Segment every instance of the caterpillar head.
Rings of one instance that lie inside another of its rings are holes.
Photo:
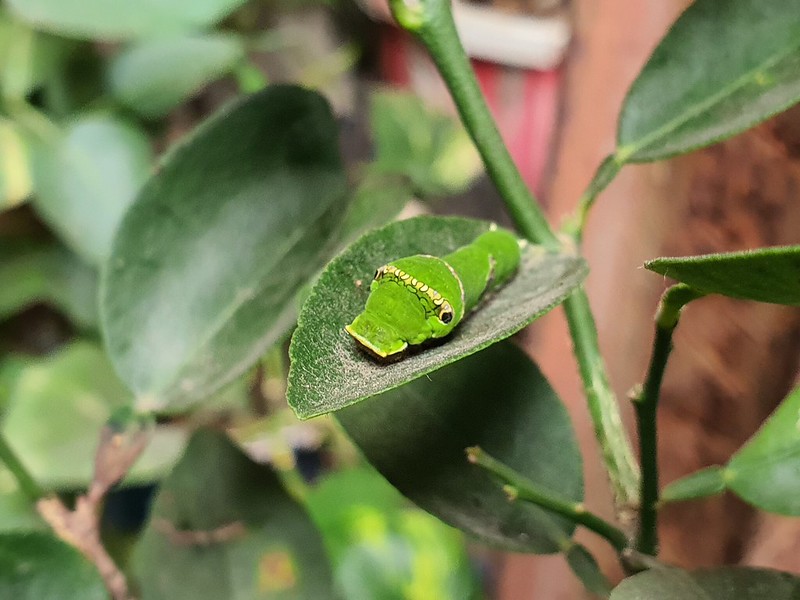
[[[409,346],[397,330],[378,315],[364,311],[356,317],[353,322],[345,327],[345,331],[349,334],[362,346],[371,353],[381,358],[385,358],[403,351]]]

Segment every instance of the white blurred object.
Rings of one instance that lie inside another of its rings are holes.
[[[553,5],[560,6],[560,2],[553,3],[549,1],[540,3],[550,8],[550,14],[521,14],[517,12],[507,12],[499,8],[457,1],[453,3],[454,19],[462,42],[469,56],[508,66],[525,69],[548,70],[557,66],[564,59],[571,37],[571,25],[565,10],[552,11]],[[373,19],[394,23],[386,0],[357,0],[362,9]]]
[[[455,2],[453,8],[455,22],[465,49],[470,56],[510,66],[527,69],[548,70],[558,65],[564,57],[570,40],[571,30],[568,20],[562,15],[544,16],[529,16],[502,12],[493,8],[459,2]]]

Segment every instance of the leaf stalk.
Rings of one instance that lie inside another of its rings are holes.
[[[506,484],[502,488],[512,502],[519,500],[529,502],[583,526],[604,538],[621,554],[629,546],[625,533],[600,517],[588,511],[582,503],[563,498],[558,493],[535,484],[507,465],[497,460],[478,446],[465,449],[468,460],[490,472]]]

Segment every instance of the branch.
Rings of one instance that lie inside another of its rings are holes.
[[[503,488],[510,500],[521,500],[535,504],[549,511],[560,515],[593,531],[604,538],[621,554],[628,546],[628,541],[626,536],[622,531],[598,516],[588,511],[582,503],[573,501],[560,497],[557,493],[539,486],[528,480],[508,466],[494,458],[478,447],[470,447],[465,450],[469,461],[487,470],[506,483]]]
[[[125,576],[115,563],[102,544],[100,532],[100,515],[103,501],[111,488],[124,477],[146,447],[152,432],[151,421],[126,411],[120,424],[112,422],[103,429],[99,446],[96,455],[94,477],[86,494],[79,497],[74,510],[69,510],[57,496],[42,498],[37,504],[37,509],[59,537],[79,550],[96,566],[114,600],[132,600]]]
[[[656,328],[652,352],[645,382],[640,393],[633,398],[635,407],[640,449],[640,462],[642,470],[639,527],[636,544],[636,548],[641,554],[656,555],[658,543],[657,526],[657,507],[659,499],[658,465],[657,458],[657,409],[661,385],[668,358],[672,348],[672,335],[678,323],[681,310],[685,304],[704,295],[684,284],[677,284],[667,289],[662,296],[655,318]]]

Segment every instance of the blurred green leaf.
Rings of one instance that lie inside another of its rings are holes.
[[[141,41],[125,49],[111,61],[109,75],[111,93],[118,101],[145,117],[157,117],[165,114],[196,92],[204,85],[228,73],[244,58],[245,52],[243,41],[234,35],[215,33],[200,35],[186,35]]]
[[[7,5],[19,17],[35,28],[50,31],[68,37],[104,40],[115,40],[148,37],[179,32],[201,30],[219,21],[243,4],[246,0],[149,0],[145,3],[134,3],[124,0],[7,0]]]
[[[593,555],[583,546],[579,544],[574,544],[566,553],[566,559],[571,569],[583,584],[585,588],[595,596],[603,598],[608,598],[612,590],[612,586],[601,570]]]
[[[413,196],[408,182],[405,178],[379,172],[370,165],[361,177],[352,193],[352,199],[348,205],[342,222],[340,239],[344,243],[349,243],[364,233],[376,227],[385,225],[397,216]]]
[[[327,547],[336,565],[337,581],[344,598],[371,598],[409,600],[465,600],[474,596],[478,588],[460,534],[418,509],[410,507],[405,499],[375,471],[364,467],[330,474],[306,496],[306,502],[310,513],[320,529]]]
[[[87,342],[76,342],[49,358],[32,361],[18,373],[9,392],[9,399],[2,422],[3,433],[20,458],[36,479],[46,487],[75,489],[85,486],[91,479],[100,431],[114,409],[131,401],[130,394],[115,375],[105,354],[96,346]],[[158,477],[173,463],[185,440],[184,433],[176,428],[160,427],[152,441],[129,475],[126,481],[148,481]]]
[[[105,600],[109,597],[98,571],[74,548],[46,533],[28,532],[26,533],[8,533],[0,534],[0,598],[18,600],[62,600],[69,599],[92,600]]]
[[[716,293],[736,298],[796,306],[800,306],[800,246],[783,246],[736,252],[672,258],[658,258],[644,263],[647,269],[677,280],[705,293]]]
[[[662,490],[661,497],[661,502],[669,502],[682,501],[706,497],[722,493],[726,488],[724,468],[717,466],[711,466],[698,471],[671,483]]]
[[[0,118],[0,212],[5,209],[13,207],[21,203],[29,197],[33,188],[30,164],[29,148],[27,142],[13,122],[7,119]]]
[[[27,97],[38,88],[47,84],[52,78],[57,77],[66,60],[75,47],[75,42],[45,33],[35,31],[19,20],[9,19],[5,21],[1,15],[0,20],[4,21],[0,32],[0,36],[3,40],[0,44],[0,86],[3,98],[14,103],[26,101]]]
[[[582,500],[582,461],[567,412],[544,377],[526,355],[506,341],[387,393],[338,411],[336,417],[367,459],[397,488],[424,510],[490,544],[514,551],[547,553],[561,550],[575,526],[528,503],[508,501],[501,484],[486,471],[466,461],[465,447],[478,446],[534,483],[577,502]]]
[[[741,132],[800,101],[800,19],[796,18],[798,8],[795,0],[726,0],[696,0],[683,14],[664,37],[631,87],[620,114],[616,156],[620,162],[639,162],[656,160],[702,147]]]
[[[800,388],[797,388],[786,398],[760,429],[733,457],[725,470],[725,480],[729,489],[746,501],[766,511],[789,515],[800,516]]]
[[[611,600],[763,600],[796,600],[800,595],[800,578],[784,572],[744,567],[723,567],[715,569],[703,570],[691,572],[673,568],[665,568],[651,569],[623,580],[610,596]]]
[[[25,355],[14,353],[6,353],[0,359],[0,415],[4,413],[8,404],[13,388],[22,372],[35,360]],[[2,486],[0,486],[0,491],[2,491]]]
[[[218,600],[224,598],[318,600],[334,598],[330,568],[320,538],[307,514],[283,489],[278,478],[270,468],[254,463],[220,433],[200,430],[192,438],[183,457],[163,484],[154,504],[150,521],[134,552],[133,571],[143,600]]]
[[[447,217],[421,217],[395,223],[367,234],[330,262],[318,280],[302,309],[290,348],[292,362],[289,374],[288,402],[300,418],[304,419],[337,410],[370,396],[398,386],[475,352],[516,332],[563,300],[585,278],[586,264],[578,257],[547,253],[540,247],[528,246],[524,249],[521,266],[514,279],[491,297],[462,323],[441,344],[410,353],[399,361],[389,364],[380,363],[366,356],[343,328],[364,308],[375,269],[394,259],[420,253],[442,255],[471,242],[490,225],[485,222]]]
[[[92,328],[97,322],[97,276],[94,270],[65,248],[55,243],[30,240],[15,241],[0,238],[0,280],[3,284],[0,288],[0,321],[14,315],[32,304],[39,302],[47,303],[65,314],[80,328]]]
[[[415,192],[423,196],[440,196],[463,192],[482,171],[482,162],[468,134],[455,117],[450,117],[429,108],[417,97],[411,94],[383,91],[372,94],[370,118],[376,153],[376,166],[379,170],[408,177],[413,183]]]
[[[112,239],[120,220],[150,171],[152,159],[152,153],[149,140],[145,133],[133,125],[110,115],[97,114],[83,116],[66,127],[61,135],[37,141],[33,146],[34,182],[36,191],[34,206],[65,242],[88,261],[99,265],[109,253]]]
[[[272,86],[226,109],[202,126],[169,156],[144,189],[121,224],[101,287],[101,316],[108,347],[119,372],[136,393],[139,407],[173,411],[210,396],[214,391],[243,372],[293,326],[296,312],[295,295],[328,259],[342,217],[345,195],[345,177],[338,154],[337,129],[327,103],[318,94],[291,86]]]
[[[41,530],[48,527],[38,514],[29,496],[18,489],[14,476],[0,465],[0,532]]]

